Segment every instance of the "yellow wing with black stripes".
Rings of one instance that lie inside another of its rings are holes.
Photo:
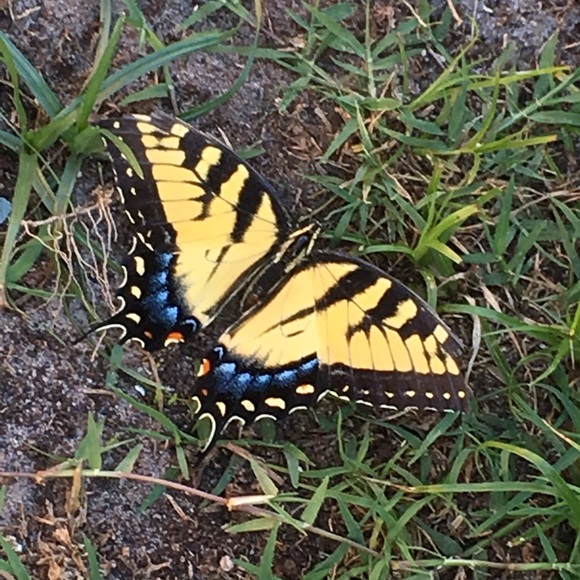
[[[288,220],[271,186],[227,147],[173,117],[158,114],[152,117],[137,115],[101,121],[107,148],[113,163],[117,186],[123,200],[127,214],[135,229],[133,244],[125,264],[125,280],[118,292],[122,307],[115,315],[92,328],[98,330],[115,326],[123,329],[122,341],[136,340],[149,350],[155,350],[171,342],[182,341],[209,323],[224,305],[265,261],[272,258],[289,235]]]
[[[409,407],[464,410],[467,403],[467,394],[457,360],[461,345],[432,309],[419,297],[401,283],[368,263],[338,255],[318,253],[312,255],[285,277],[263,302],[255,307],[221,336],[219,345],[209,352],[202,361],[194,396],[198,403],[197,416],[210,418],[212,431],[206,450],[229,422],[235,419],[248,423],[266,416],[279,419],[298,409],[313,406],[327,393],[358,402],[394,409]]]

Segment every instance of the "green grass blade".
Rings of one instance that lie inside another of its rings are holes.
[[[329,483],[329,479],[325,477],[316,490],[301,515],[301,520],[309,524],[313,525],[325,499]]]
[[[205,50],[224,43],[235,34],[235,30],[221,32],[210,32],[200,33],[165,47],[158,51],[146,56],[114,73],[103,82],[96,102],[99,103],[108,98],[131,82],[137,79],[143,75],[172,61],[193,52]]]
[[[99,55],[99,60],[95,61],[95,65],[85,89],[84,94],[81,98],[81,105],[76,119],[77,131],[79,132],[87,127],[89,118],[99,97],[99,93],[104,80],[117,48],[123,28],[125,19],[122,15],[116,22],[110,37],[102,55]]]
[[[92,543],[88,537],[83,533],[83,543],[85,547],[88,562],[89,566],[89,580],[103,580],[104,577],[102,576],[99,565],[96,551]]]
[[[6,41],[7,40],[0,35],[0,55],[5,64],[9,74],[12,86],[12,96],[15,108],[17,114],[19,127],[21,132],[25,134],[28,124],[27,115],[21,98],[20,83],[18,71],[14,58]]]
[[[0,40],[10,53],[19,74],[22,79],[34,97],[47,113],[50,118],[54,117],[62,108],[60,101],[50,88],[38,70],[34,68],[31,64],[4,32],[0,31]]]
[[[7,304],[6,288],[7,280],[7,274],[15,247],[15,243],[21,227],[21,222],[26,212],[31,192],[33,179],[37,169],[37,158],[35,154],[30,154],[23,152],[20,156],[19,161],[18,174],[12,202],[12,211],[10,215],[0,258],[0,309]]]
[[[21,149],[22,145],[22,141],[19,137],[5,131],[0,131],[0,145],[1,145],[13,151],[13,152],[17,152]]]
[[[572,491],[569,485],[549,462],[538,455],[526,449],[513,445],[495,441],[484,443],[484,447],[493,447],[505,450],[509,453],[517,455],[526,460],[533,465],[549,480],[560,495],[561,499],[565,501],[569,510],[568,515],[571,525],[577,529],[580,529],[580,495]]]
[[[17,580],[31,580],[31,577],[19,558],[17,554],[8,541],[0,534],[0,546],[6,555],[8,560],[9,568],[6,572],[10,574],[9,579],[14,578]]]
[[[230,99],[233,95],[237,93],[249,77],[258,46],[260,27],[258,26],[255,34],[253,43],[247,56],[246,62],[240,74],[232,84],[229,89],[217,97],[185,111],[181,116],[183,119],[188,121],[206,114],[210,111],[222,105]],[[261,21],[258,17],[258,23]]]

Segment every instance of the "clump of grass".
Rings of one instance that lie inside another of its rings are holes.
[[[320,95],[321,102],[340,109],[344,122],[320,160],[330,162],[338,155],[354,169],[349,176],[313,178],[336,196],[328,236],[353,242],[363,254],[403,253],[423,269],[432,301],[437,299],[436,279],[461,279],[470,301],[442,304],[441,310],[477,318],[482,326],[483,344],[475,364],[472,385],[479,402],[459,430],[453,430],[454,443],[441,484],[427,485],[431,446],[449,426],[444,421],[421,438],[401,428],[397,430],[404,452],[369,476],[382,493],[364,486],[357,470],[333,468],[331,474],[338,477],[334,495],[329,487],[324,494],[341,506],[342,524],[354,536],[376,542],[385,558],[381,561],[361,555],[361,567],[342,567],[333,556],[307,578],[322,577],[331,570],[352,577],[381,577],[388,569],[423,572],[439,566],[467,566],[481,570],[559,571],[562,575],[578,573],[578,545],[565,539],[578,526],[574,463],[578,458],[576,424],[580,305],[578,184],[568,182],[563,167],[579,126],[577,95],[580,73],[555,64],[556,35],[545,44],[536,70],[515,71],[507,67],[507,51],[490,64],[469,58],[474,41],[454,56],[441,49],[447,26],[445,22],[426,27],[413,17],[384,38],[372,38],[368,2],[365,38],[356,38],[346,23],[356,7],[347,3],[324,10],[308,7],[310,19],[293,16],[305,32],[301,50],[258,52],[297,74],[296,80],[286,91],[280,108],[289,107],[307,89]],[[443,69],[413,95],[410,68],[425,46],[435,47]],[[496,541],[515,547],[531,544],[537,552],[533,562],[514,564],[487,561]],[[459,524],[456,540],[431,525],[439,513]],[[330,474],[304,469],[299,479],[322,479]],[[420,477],[403,467],[418,462],[425,464]],[[509,407],[495,405],[497,399],[509,402]],[[466,501],[480,508],[465,510]]]

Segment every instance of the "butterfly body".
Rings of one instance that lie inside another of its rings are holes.
[[[318,230],[313,224],[299,230],[293,227],[272,186],[225,146],[171,116],[135,116],[101,123],[110,139],[107,144],[128,215],[136,228],[134,247],[129,256],[126,280],[119,290],[123,308],[99,327],[122,326],[125,340],[137,339],[149,351],[187,338],[211,323],[224,305],[262,272],[277,264],[283,272],[263,298],[222,334],[218,345],[203,357],[192,393],[198,419],[208,417],[212,427],[206,449],[232,419],[248,423],[267,416],[279,420],[298,409],[311,407],[329,392],[341,398],[393,409],[408,407],[465,410],[467,395],[457,360],[461,345],[437,315],[421,298],[397,280],[367,262],[337,254],[312,250]]]

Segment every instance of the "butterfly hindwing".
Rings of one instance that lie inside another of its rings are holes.
[[[107,148],[112,160],[118,186],[129,218],[135,229],[134,246],[125,265],[126,278],[118,292],[123,306],[115,315],[94,328],[122,327],[124,333],[123,340],[138,340],[148,351],[160,348],[173,341],[181,341],[209,323],[225,304],[269,257],[273,256],[288,235],[287,217],[269,184],[225,146],[175,118],[159,114],[151,117],[138,115],[102,121],[99,125],[108,132]]]
[[[402,409],[407,407],[463,410],[466,405],[466,391],[456,359],[461,347],[447,327],[424,301],[401,283],[370,264],[338,255],[317,253],[290,272],[265,299],[223,334],[218,345],[203,359],[194,395],[198,403],[197,415],[211,418],[213,430],[206,447],[210,446],[229,421],[236,419],[249,423],[266,415],[279,419],[299,408],[310,407],[329,392],[346,399],[393,409]]]

